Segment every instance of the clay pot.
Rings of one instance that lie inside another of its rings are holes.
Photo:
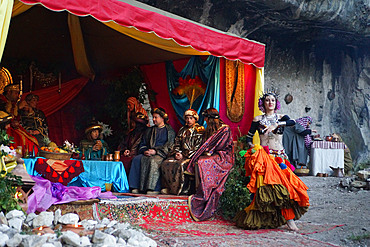
[[[332,136],[326,136],[325,140],[328,141],[332,141],[333,137],[332,139]]]

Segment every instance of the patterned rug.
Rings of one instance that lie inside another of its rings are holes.
[[[316,224],[297,221],[296,224],[300,230],[298,234],[289,230],[287,226],[283,226],[277,229],[249,230],[244,230],[236,227],[233,222],[225,220],[219,216],[211,220],[200,222],[194,222],[190,217],[186,200],[172,200],[156,198],[138,197],[134,198],[121,198],[114,200],[104,200],[94,205],[94,213],[101,219],[105,217],[111,220],[116,220],[122,222],[129,222],[138,226],[148,233],[150,237],[157,241],[159,246],[275,246],[337,246],[332,244],[319,241],[309,238],[310,234],[331,230],[342,225]]]

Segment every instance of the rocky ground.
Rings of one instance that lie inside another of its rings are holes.
[[[365,190],[351,191],[340,186],[340,183],[343,178],[331,177],[317,177],[310,176],[306,177],[301,177],[302,181],[309,187],[310,204],[311,204],[309,211],[299,221],[310,222],[319,224],[323,223],[343,225],[345,226],[336,228],[332,230],[310,235],[309,237],[341,246],[370,246],[370,190]]]

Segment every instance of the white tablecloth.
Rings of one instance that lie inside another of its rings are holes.
[[[310,174],[316,176],[317,173],[325,173],[329,174],[329,175],[333,173],[332,169],[328,166],[331,166],[335,168],[344,168],[344,149],[331,149],[311,148],[311,161]]]

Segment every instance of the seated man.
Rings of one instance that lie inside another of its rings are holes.
[[[187,168],[187,166],[194,153],[198,150],[202,143],[203,139],[203,134],[205,130],[203,126],[201,126],[197,123],[199,116],[195,110],[189,109],[184,113],[185,125],[179,131],[175,139],[175,143],[169,155],[171,157],[163,162],[161,166],[162,174],[162,188],[161,193],[168,194],[168,193],[177,195],[182,194],[188,194],[190,191],[191,184],[189,179],[194,178],[184,174],[184,172]]]
[[[128,175],[130,170],[132,158],[138,154],[139,143],[140,144],[142,137],[145,132],[147,128],[148,121],[145,115],[140,112],[137,112],[134,119],[135,123],[135,129],[131,130],[118,147],[118,149],[121,153],[120,157],[123,164],[125,168],[126,174]]]
[[[82,155],[88,160],[101,160],[102,156],[107,154],[108,152],[108,146],[106,142],[101,138],[103,138],[101,134],[102,130],[103,130],[103,126],[99,124],[94,120],[93,120],[85,130],[86,138],[80,142],[80,150],[82,151]]]
[[[47,145],[46,140],[48,140],[48,126],[46,120],[45,114],[41,110],[37,108],[37,104],[39,100],[39,96],[32,94],[28,94],[25,99],[26,105],[20,110],[20,114],[21,124],[28,132],[36,138],[38,142],[41,147]]]
[[[156,108],[152,110],[154,126],[147,129],[141,141],[139,148],[138,155],[132,160],[131,169],[129,175],[129,185],[132,189],[132,193],[139,193],[139,190],[145,192],[148,194],[158,194],[161,188],[160,179],[160,166],[162,162],[167,156],[174,142],[175,137],[175,133],[171,126],[167,124],[168,116],[163,108]]]
[[[19,122],[20,118],[18,111],[24,107],[26,103],[20,103],[18,106],[18,102],[20,94],[19,84],[10,84],[5,87],[2,95],[0,95],[0,111],[4,111],[13,117],[10,127],[7,130],[8,135],[13,137],[13,146],[15,147],[22,146],[23,155],[28,152],[35,152],[35,155],[38,151],[38,142],[36,138],[29,133],[21,126]]]

